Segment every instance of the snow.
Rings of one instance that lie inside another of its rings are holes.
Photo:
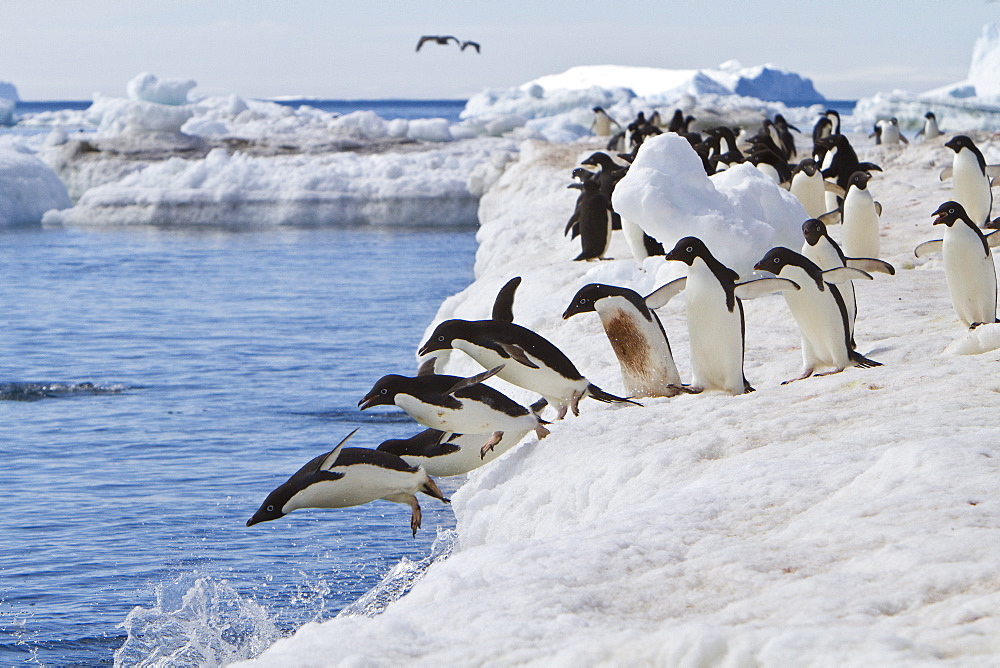
[[[458,537],[451,557],[434,562],[411,590],[376,616],[348,616],[306,625],[245,666],[530,665],[786,666],[791,665],[988,665],[1000,652],[1000,513],[995,488],[1000,469],[1000,434],[995,415],[1000,398],[998,326],[966,332],[951,309],[941,258],[914,259],[913,247],[936,235],[930,213],[951,195],[951,185],[936,176],[952,157],[937,141],[890,150],[853,135],[859,157],[884,167],[868,186],[883,205],[881,249],[898,273],[858,285],[858,350],[886,365],[780,385],[800,369],[800,335],[783,299],[776,295],[746,302],[746,375],[758,391],[734,397],[719,393],[644,400],[644,408],[584,401],[580,416],[557,421],[544,441],[533,438],[472,474],[453,497]],[[646,295],[680,270],[655,257],[637,266],[617,232],[607,262],[571,262],[579,247],[561,234],[576,195],[566,187],[571,169],[597,145],[559,145],[528,141],[482,198],[474,284],[444,302],[427,331],[444,318],[487,318],[496,292],[513,274],[524,277],[514,304],[515,321],[543,334],[567,353],[590,379],[612,393],[622,390],[618,364],[597,317],[559,318],[577,288],[592,281],[626,286]],[[748,170],[703,184],[680,165],[659,193],[654,173],[639,174],[634,188],[668,203],[702,197],[707,211],[726,211],[727,192],[744,189],[738,200],[786,209]],[[691,378],[683,293],[659,310],[683,379]],[[684,160],[679,148],[664,142],[659,158],[640,155],[639,165],[664,172],[670,159]],[[452,353],[445,372],[465,375],[479,370],[470,359]],[[495,385],[522,402],[534,398],[497,380]],[[1000,151],[997,141],[975,136],[990,157]],[[749,227],[755,213],[734,219],[734,227]]]
[[[167,105],[182,105],[188,102],[189,92],[198,85],[195,80],[172,79],[160,79],[152,73],[144,72],[135,77],[127,83],[126,90],[128,98],[135,101],[143,101]]]
[[[13,148],[0,146],[0,228],[18,225],[38,224],[46,210],[67,208],[71,205],[70,198],[65,187],[52,170],[36,156],[19,151]]]

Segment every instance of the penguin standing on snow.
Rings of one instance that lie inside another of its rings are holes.
[[[934,224],[945,224],[944,239],[926,242],[915,249],[916,257],[924,257],[934,251],[940,250],[943,255],[946,278],[954,309],[959,318],[966,327],[973,329],[980,325],[996,322],[997,287],[995,269],[990,247],[997,245],[993,238],[1000,240],[1000,234],[993,232],[987,238],[959,202],[949,201],[941,205],[933,214],[936,218]]]
[[[421,492],[447,503],[437,486],[423,469],[410,465],[395,455],[366,448],[345,448],[344,444],[357,432],[356,428],[332,450],[309,461],[285,482],[270,493],[253,516],[246,522],[247,526],[279,518],[294,510],[302,508],[339,508],[359,505],[381,499],[411,506],[411,529],[414,536],[421,523],[421,509],[414,494]]]
[[[620,124],[607,114],[607,112],[600,106],[593,107],[594,118],[590,129],[597,137],[610,137],[612,133],[612,125],[621,128]]]
[[[817,155],[823,154],[820,162],[823,176],[827,179],[833,179],[842,190],[846,192],[850,184],[850,179],[855,172],[862,171],[882,171],[879,166],[869,162],[861,162],[849,141],[843,134],[833,134],[818,141],[816,145]],[[828,212],[839,208],[838,195],[827,190],[827,200]]]
[[[867,258],[877,258],[880,250],[879,220],[881,207],[873,198],[867,186],[871,176],[866,172],[857,170],[851,177],[843,205],[843,229],[842,240],[844,253],[850,257]]]
[[[565,232],[568,233],[575,228],[578,232],[581,239],[581,252],[573,261],[603,259],[610,243],[611,231],[611,221],[610,200],[602,193],[596,180],[591,179],[578,183],[571,184],[569,188],[578,188],[582,190],[577,202],[574,213],[567,224]]]
[[[869,137],[876,137],[876,145],[898,146],[901,142],[907,144],[909,143],[905,136],[900,131],[897,118],[893,117],[888,120],[883,119],[878,121],[873,132]]]
[[[424,426],[442,431],[464,434],[492,434],[480,450],[483,457],[501,441],[506,432],[534,430],[538,438],[544,438],[549,433],[541,419],[533,412],[509,398],[504,394],[482,383],[501,369],[495,368],[476,376],[463,378],[447,375],[430,374],[408,377],[392,374],[382,377],[358,404],[361,411],[379,405],[396,405]]]
[[[743,372],[745,324],[741,298],[751,298],[778,291],[799,289],[795,282],[779,279],[763,279],[737,284],[738,274],[717,260],[702,241],[695,237],[685,237],[664,257],[669,261],[680,261],[690,266],[686,282],[687,315],[693,376],[690,392],[695,393],[705,390],[717,390],[737,395],[753,391]]]
[[[955,153],[951,170],[954,187],[954,200],[962,205],[968,217],[981,228],[989,221],[992,207],[991,177],[988,172],[985,159],[981,151],[967,135],[957,135],[944,144]],[[942,175],[942,180],[947,177],[945,171]]]
[[[597,312],[620,365],[623,384],[627,393],[634,397],[670,397],[682,392],[681,382],[664,328],[653,309],[665,305],[669,299],[682,289],[687,280],[682,278],[667,284],[644,298],[628,288],[593,283],[585,286],[578,291],[562,316],[564,320],[581,313]]]
[[[846,308],[840,292],[834,283],[858,279],[871,279],[870,275],[862,271],[845,267],[824,271],[802,255],[784,247],[775,247],[755,265],[755,269],[770,272],[793,281],[801,287],[798,291],[785,291],[784,296],[789,308],[800,329],[803,358],[803,370],[800,376],[784,382],[785,384],[812,376],[818,367],[832,367],[833,371],[822,374],[837,373],[852,364],[864,367],[880,366],[881,364],[857,353],[851,343]]]
[[[921,129],[917,132],[916,136],[923,136],[925,140],[935,138],[943,134],[939,128],[935,114],[929,111],[924,114],[925,122]]]
[[[808,158],[802,160],[794,169],[790,187],[790,191],[798,200],[811,218],[818,218],[828,212],[826,197],[827,190],[841,195],[845,193],[835,184],[825,181],[814,159]]]

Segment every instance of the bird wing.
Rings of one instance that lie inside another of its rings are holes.
[[[950,166],[943,169],[938,177],[942,181],[952,178],[953,172],[953,167]]]
[[[655,309],[659,308],[667,304],[671,299],[682,291],[686,286],[687,277],[681,277],[666,284],[655,290],[644,298],[644,302],[648,308]]]
[[[823,272],[823,281],[829,283],[835,284],[848,282],[852,280],[873,280],[872,276],[866,272],[852,267],[838,267]]]
[[[895,275],[895,268],[889,263],[878,259],[870,258],[845,258],[847,267],[863,271],[870,272],[884,273],[891,275]]]
[[[360,428],[357,428],[351,432],[331,451],[324,458],[320,464],[319,469],[321,471],[329,471],[333,467],[343,448],[346,443]]]
[[[541,368],[529,359],[526,352],[520,347],[516,345],[508,343],[499,343],[500,346],[511,358],[525,366],[536,369]]]
[[[938,239],[921,243],[915,248],[914,253],[917,258],[922,258],[934,253],[941,252],[943,247],[943,239]]]
[[[511,279],[501,288],[496,297],[492,312],[492,319],[498,321],[513,322],[513,304],[516,291],[521,282],[521,277],[518,276]]]
[[[419,51],[423,44],[427,41],[434,39],[434,38],[427,36],[422,36],[419,40],[417,45],[416,47],[416,51]]]
[[[502,364],[489,370],[468,378],[463,378],[448,390],[446,394],[452,394],[457,391],[462,389],[482,382],[495,375],[505,367]]]
[[[791,290],[799,290],[800,286],[792,280],[774,277],[775,278],[764,278],[756,279],[741,283],[737,283],[734,290],[737,297],[741,299],[753,299],[771,294],[777,292],[781,292]]]

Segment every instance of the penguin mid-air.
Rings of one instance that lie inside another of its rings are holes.
[[[299,508],[340,508],[359,505],[380,499],[411,506],[411,529],[414,536],[421,523],[421,510],[415,495],[417,491],[448,502],[425,470],[407,463],[397,456],[386,452],[365,448],[344,448],[345,443],[357,432],[356,428],[332,450],[309,461],[285,482],[271,492],[245,525],[250,526],[258,523],[277,519]]]
[[[534,431],[540,440],[549,434],[545,424],[535,413],[514,401],[499,391],[481,382],[501,371],[495,368],[472,377],[464,378],[447,375],[429,374],[409,377],[392,374],[382,377],[358,404],[361,411],[379,405],[396,405],[422,425],[442,431],[463,434],[491,434],[480,450],[483,456],[501,441],[507,431]]]
[[[840,247],[829,235],[824,223],[817,219],[809,219],[802,226],[804,241],[801,254],[825,271],[846,266],[871,273],[877,272],[895,275],[895,270],[892,265],[876,258],[847,258]],[[852,345],[854,345],[854,330],[857,308],[855,291],[852,281],[838,285],[846,307],[848,319],[848,328]]]
[[[835,283],[858,279],[871,279],[870,275],[860,270],[844,267],[823,271],[814,263],[802,255],[783,246],[772,249],[755,265],[755,269],[768,272],[793,281],[800,286],[800,290],[783,292],[786,302],[800,330],[802,344],[803,368],[801,375],[781,384],[785,384],[813,376],[818,367],[832,367],[833,371],[821,374],[836,373],[853,364],[863,367],[881,366],[880,363],[860,355],[852,346],[847,313],[843,298]]]
[[[493,320],[472,321],[452,319],[439,324],[418,352],[420,356],[451,348],[462,351],[486,368],[498,368],[497,377],[542,396],[557,412],[557,419],[563,419],[568,409],[578,416],[580,400],[588,396],[606,403],[637,403],[628,399],[610,394],[592,383],[579,372],[574,364],[559,348],[537,333],[512,322]],[[454,430],[460,433],[469,433],[461,430]]]
[[[664,328],[653,309],[665,305],[669,299],[682,289],[686,279],[677,279],[644,298],[629,288],[592,283],[580,288],[562,316],[564,320],[581,313],[597,312],[620,365],[622,379],[626,392],[633,397],[672,397],[684,391]]]
[[[695,237],[684,237],[665,256],[665,260],[680,261],[690,266],[685,286],[687,319],[689,333],[693,379],[689,392],[695,393],[705,390],[717,390],[737,395],[753,391],[743,372],[745,325],[741,298],[752,298],[784,290],[797,290],[798,286],[793,281],[781,279],[761,279],[737,284],[738,274],[717,260],[702,241]]]
[[[432,477],[448,477],[465,474],[494,460],[517,445],[531,430],[507,431],[489,452],[482,453],[483,442],[489,439],[490,434],[447,434],[439,430],[427,429],[407,439],[389,439],[380,444],[377,449],[398,456],[409,464],[423,468]],[[445,441],[445,436],[451,436]]]
[[[953,181],[954,193],[954,200],[962,205],[968,217],[981,229],[989,220],[992,207],[991,175],[988,170],[984,156],[972,139],[965,135],[957,135],[943,145],[954,151],[952,167],[941,174],[942,181],[950,175]]]
[[[973,329],[980,325],[996,322],[997,285],[994,262],[990,247],[1000,244],[1000,233],[994,232],[986,237],[959,202],[949,201],[941,205],[934,213],[934,225],[942,224],[946,226],[943,239],[923,243],[914,250],[917,257],[924,257],[938,250],[943,256],[946,278],[954,309],[960,320],[966,327]]]
[[[881,207],[873,198],[867,187],[871,176],[866,172],[857,170],[851,177],[843,205],[843,223],[842,244],[844,252],[847,256],[862,258],[878,258],[880,249],[880,219]]]
[[[925,140],[935,138],[943,134],[939,128],[935,114],[933,112],[929,111],[924,114],[925,122],[921,129],[917,132],[916,136],[922,136]]]

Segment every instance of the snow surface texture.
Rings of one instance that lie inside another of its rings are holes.
[[[897,117],[903,128],[913,130],[922,126],[924,113],[934,110],[943,131],[955,133],[976,130],[1000,130],[1000,24],[987,24],[974,45],[969,71],[965,80],[916,95],[903,91],[883,92],[858,101],[854,113],[855,119],[868,126],[880,119]]]
[[[246,666],[521,665],[789,666],[988,665],[1000,654],[1000,512],[995,490],[1000,468],[998,352],[956,355],[947,348],[976,343],[997,325],[966,332],[952,311],[940,258],[914,259],[913,247],[938,235],[930,214],[952,191],[936,175],[952,158],[940,140],[893,151],[853,137],[861,158],[883,165],[869,186],[883,206],[881,247],[898,273],[857,284],[859,351],[886,364],[782,385],[801,365],[799,332],[780,295],[746,302],[746,375],[758,391],[737,397],[716,393],[644,401],[644,408],[583,401],[580,415],[553,424],[551,436],[540,442],[533,438],[472,475],[453,496],[458,538],[452,556],[433,564],[409,593],[375,617],[348,617],[305,626]],[[639,268],[616,233],[608,262],[571,262],[580,248],[561,234],[576,197],[567,187],[570,171],[593,147],[528,144],[482,201],[475,283],[443,303],[436,319],[488,317],[496,291],[514,274],[524,277],[513,308],[515,321],[541,333],[563,349],[590,379],[612,393],[621,389],[618,365],[597,316],[578,315],[565,322],[559,316],[577,289],[590,281],[628,286],[645,295],[683,270],[651,257]],[[659,311],[683,378],[690,379],[683,293]],[[446,370],[461,375],[478,368],[456,352]],[[977,136],[990,162],[1000,157],[1000,146]],[[495,384],[523,402],[531,396],[500,382]]]
[[[53,171],[36,156],[5,147],[0,147],[0,227],[34,224],[39,223],[44,213],[51,209],[62,209],[72,205],[65,187]]]

